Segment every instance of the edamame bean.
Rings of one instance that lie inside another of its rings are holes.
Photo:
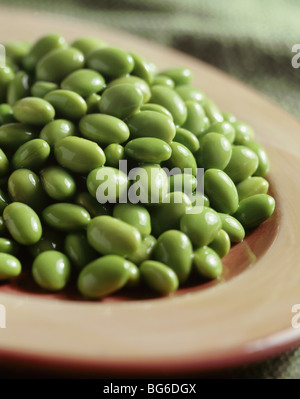
[[[125,147],[125,154],[129,157],[141,162],[159,163],[167,160],[171,157],[172,153],[171,147],[164,141],[160,139],[156,138],[141,137],[132,140],[127,143]]]
[[[209,120],[211,124],[224,121],[223,120],[223,117],[219,109],[216,105],[212,100],[206,98],[206,99],[203,100],[202,105],[205,113]]]
[[[208,133],[202,138],[200,148],[195,155],[198,166],[207,169],[213,168],[223,170],[227,166],[230,161],[232,153],[232,148],[230,142],[223,135],[216,133]]]
[[[100,94],[94,93],[88,97],[86,98],[87,110],[87,114],[96,113],[100,112],[99,111],[99,106],[101,98]]]
[[[127,261],[128,265],[129,279],[128,277],[127,286],[130,287],[135,287],[139,285],[140,279],[140,271],[138,267],[133,263],[129,261]]]
[[[101,113],[111,115],[116,117],[120,119],[124,119],[139,111],[143,101],[143,95],[141,91],[133,85],[124,83],[122,84],[118,84],[106,89],[103,93],[99,104],[99,108]]]
[[[143,261],[148,260],[151,258],[156,241],[155,237],[151,235],[149,235],[142,240],[141,243],[138,248],[135,252],[127,256],[128,260],[132,262],[137,265],[140,265]]]
[[[22,267],[20,261],[15,257],[10,254],[4,253],[0,253],[0,281],[10,279],[16,277],[21,273]]]
[[[9,103],[12,107],[19,99],[21,99],[30,95],[30,79],[28,74],[23,71],[19,71],[15,76],[9,83],[7,89],[7,95],[6,97],[8,105]]]
[[[73,197],[75,193],[76,189],[76,184],[74,179],[70,173],[60,167],[52,166],[54,167],[49,167],[44,169],[40,172],[42,184],[45,191],[51,198],[60,201],[66,201]]]
[[[201,104],[202,104],[205,98],[205,97],[204,93],[200,90],[196,88],[192,87],[188,85],[180,85],[175,88],[175,91],[179,94],[183,101],[187,101],[190,100],[195,101]]]
[[[182,144],[186,147],[193,153],[194,153],[199,149],[200,145],[198,140],[196,136],[191,132],[186,129],[180,128],[176,128],[176,135],[175,133],[174,141]]]
[[[1,177],[7,174],[9,170],[9,162],[4,152],[0,149],[0,177]]]
[[[76,203],[86,209],[92,217],[100,216],[105,215],[110,215],[111,211],[109,207],[105,204],[100,204],[90,193],[86,192],[81,192],[76,196],[75,201]]]
[[[234,217],[224,213],[218,213],[220,219],[222,224],[222,230],[223,230],[227,233],[229,237],[231,242],[239,242],[243,240],[245,236],[245,232],[244,228],[240,222],[235,218]]]
[[[7,230],[2,216],[0,216],[0,236],[3,237],[7,232]]]
[[[11,123],[0,126],[0,147],[7,149],[17,149],[23,144],[35,138],[37,134],[35,129],[31,126],[26,125],[21,123]]]
[[[83,55],[81,51],[80,51],[75,48],[70,47],[66,48],[62,48],[53,50],[40,59],[36,66],[36,76],[37,80],[48,81],[56,83],[60,83],[63,79],[75,70],[83,68],[85,60]]]
[[[130,53],[134,61],[134,67],[131,73],[136,76],[139,77],[145,81],[149,84],[151,84],[153,80],[154,76],[154,72],[152,67],[150,63],[146,61],[143,57],[138,54],[131,52]]]
[[[117,78],[129,74],[133,70],[134,66],[134,61],[131,55],[123,50],[117,48],[111,47],[99,47],[87,54],[87,64],[89,68],[93,69],[110,78]]]
[[[258,143],[254,141],[250,140],[249,139],[245,145],[257,155],[259,161],[258,166],[254,173],[255,177],[256,176],[264,177],[269,172],[270,166],[268,157],[266,152],[262,146]]]
[[[176,275],[173,270],[169,267],[160,262],[149,260],[150,261],[145,261],[141,264],[140,269],[141,276],[143,280],[150,288],[159,293],[163,295],[167,295],[177,290],[179,284],[178,279]]]
[[[90,114],[83,117],[80,121],[79,125],[79,129],[82,135],[86,138],[100,144],[106,145],[114,143],[120,144],[128,140],[130,134],[129,130],[127,126],[124,122],[117,118],[111,115],[97,113],[95,114]]]
[[[103,150],[95,143],[89,140],[77,137],[70,136],[62,139],[56,142],[54,148],[54,154],[57,161],[61,166],[66,168],[74,172],[87,174],[92,170],[105,164],[105,156]]]
[[[80,69],[75,71],[70,74],[62,81],[61,86],[62,90],[70,90],[78,94],[83,97],[87,97],[93,93],[97,93],[102,90],[105,86],[105,81],[102,75],[95,71],[90,69]]]
[[[185,193],[176,191],[178,192],[172,192],[167,194],[164,199],[162,204],[161,204],[154,209],[151,214],[153,234],[157,236],[168,230],[179,229],[181,217],[186,214],[188,210],[192,208],[191,202],[189,198]]]
[[[0,103],[5,102],[7,97],[7,89],[10,82],[14,80],[15,75],[14,72],[11,67],[7,66],[3,66],[5,67],[0,68]]]
[[[97,252],[90,246],[88,242],[85,234],[79,233],[71,233],[66,236],[64,244],[64,251],[67,255],[72,263],[79,270],[91,262],[99,256]]]
[[[43,98],[46,94],[52,91],[59,89],[59,87],[56,83],[44,81],[36,81],[31,87],[31,92],[32,96],[37,97]]]
[[[171,151],[172,149],[172,154],[168,161],[166,162],[169,167],[172,168],[179,168],[180,171],[184,173],[189,173],[194,175],[195,177],[197,174],[197,166],[196,161],[193,155],[189,149],[182,144],[174,141],[174,142],[170,143]]]
[[[90,172],[87,178],[87,188],[90,194],[95,198],[97,198],[97,201],[102,204],[109,203],[116,203],[118,199],[126,198],[127,191],[129,186],[129,181],[126,174],[120,170],[115,168],[109,167],[103,167],[101,168],[96,168]]]
[[[143,237],[151,235],[151,220],[150,215],[147,209],[141,205],[126,203],[128,204],[119,204],[115,205],[113,212],[113,217],[121,220],[133,226],[138,229],[142,236]]]
[[[17,254],[19,249],[19,245],[13,240],[9,238],[2,238],[1,236],[0,241],[0,253],[7,253],[12,255],[16,255]]]
[[[244,146],[236,146],[238,145],[232,147],[232,153],[231,158],[228,164],[224,170],[225,173],[231,178],[234,183],[238,183],[243,180],[253,175],[253,174],[257,169],[259,162],[257,155],[253,151],[248,148]]]
[[[52,230],[48,228],[44,229],[43,230],[43,231],[41,239],[36,243],[32,245],[28,246],[29,251],[31,255],[35,258],[42,252],[55,250],[56,251],[61,251],[63,246],[62,244],[63,240],[63,237],[56,230]]]
[[[67,45],[64,38],[57,34],[50,34],[41,38],[34,44],[26,55],[23,59],[23,64],[26,70],[33,71],[38,61],[48,53],[54,50],[66,47]]]
[[[146,103],[141,106],[140,111],[153,111],[158,112],[168,117],[173,121],[173,117],[169,111],[164,107],[160,105],[151,103]]]
[[[150,102],[159,104],[163,106],[170,111],[173,117],[175,124],[180,126],[183,125],[187,117],[187,109],[183,101],[179,95],[172,89],[168,87],[162,86],[157,85],[152,87],[152,94]]]
[[[169,188],[170,192],[175,192],[177,191],[186,193],[188,195],[195,191],[195,190],[197,186],[197,180],[194,176],[190,174],[184,173],[185,174],[181,174],[171,175],[169,178]]]
[[[189,85],[191,82],[193,77],[190,69],[183,67],[174,67],[163,70],[161,73],[166,76],[170,77],[174,82],[176,86],[185,85]]]
[[[28,53],[31,47],[30,43],[26,41],[12,41],[4,43],[6,56],[7,57],[15,63],[19,65],[21,65],[22,60]]]
[[[79,119],[86,114],[87,110],[87,105],[83,98],[80,95],[73,91],[67,90],[53,90],[47,94],[44,98],[47,101],[53,106],[57,115],[63,118],[74,120],[78,120]]]
[[[187,235],[177,230],[169,230],[160,235],[155,246],[154,251],[154,259],[170,267],[176,274],[180,283],[184,283],[187,279],[191,271],[192,265],[193,250],[191,242]]]
[[[15,122],[15,119],[13,115],[13,110],[11,106],[9,104],[3,103],[4,104],[0,104],[0,126],[6,124],[12,123]]]
[[[181,127],[190,131],[195,135],[198,136],[204,131],[206,126],[205,117],[205,113],[201,105],[197,102],[191,100],[187,100],[185,104],[187,111],[187,116],[185,122],[181,125]]]
[[[236,186],[239,198],[239,201],[257,194],[264,194],[268,193],[269,185],[268,181],[261,177],[248,177],[248,178],[242,181]]]
[[[224,231],[226,230],[221,229],[217,234],[215,238],[209,245],[209,247],[215,251],[219,256],[221,258],[225,257],[229,252],[230,251],[230,247],[231,245],[229,235]]]
[[[173,80],[169,77],[165,75],[161,74],[157,75],[153,78],[152,86],[160,85],[158,86],[164,86],[168,87],[172,89],[175,87],[175,84]]]
[[[214,279],[218,277],[222,274],[222,268],[223,270],[221,259],[215,251],[209,247],[203,246],[195,251],[193,261],[196,269],[200,275],[206,278],[210,279]]]
[[[1,189],[0,190],[0,214],[2,214],[5,208],[10,202],[10,200],[5,192]]]
[[[218,215],[214,210],[209,208],[204,207],[198,210],[200,211],[196,214],[187,214],[183,215],[180,221],[180,230],[188,236],[191,240],[194,245],[198,246],[202,246],[210,244],[215,238],[218,232],[221,228],[221,221]]]
[[[235,130],[233,126],[229,123],[225,121],[221,122],[217,122],[212,124],[205,132],[206,133],[218,133],[224,135],[228,141],[232,144],[234,142],[235,138]]]
[[[6,226],[9,232],[14,239],[16,241],[21,244],[26,245],[34,244],[39,241],[42,235],[42,228],[40,220],[38,216],[32,208],[25,204],[18,202],[14,202],[8,205],[7,205],[3,212],[3,218]]]
[[[246,230],[257,227],[259,225],[269,218],[273,214],[275,207],[275,202],[274,198],[266,194],[257,194],[242,200],[239,204],[238,209],[234,215],[235,218],[238,219],[243,226]]]
[[[70,262],[66,255],[58,251],[51,250],[49,251],[45,251],[39,254],[35,259],[32,266],[32,274],[35,281],[39,286],[49,291],[58,291],[63,289],[66,285],[70,276],[71,268]]]
[[[120,161],[125,159],[125,151],[123,146],[119,144],[115,143],[111,143],[105,148],[104,152],[106,159],[106,165],[111,167],[118,168],[119,167],[119,163]]]
[[[99,216],[92,219],[87,228],[87,238],[89,243],[95,250],[104,255],[112,254],[117,255],[124,256],[132,254],[137,251],[141,242],[141,235],[138,229],[122,221],[109,216]]]
[[[136,76],[128,75],[127,76],[123,76],[119,78],[113,80],[108,84],[107,89],[108,89],[120,84],[130,84],[142,92],[143,98],[143,103],[148,103],[149,100],[151,96],[151,92],[149,87],[147,83],[142,79]]]
[[[81,37],[72,42],[71,46],[81,51],[84,55],[86,57],[88,53],[97,48],[107,46],[106,42],[100,39],[92,37]]]
[[[98,299],[111,294],[125,286],[129,279],[130,275],[130,263],[120,256],[112,255],[108,255],[97,259],[85,266],[79,275],[77,284],[79,292],[86,297],[94,299]]]
[[[231,123],[233,123],[237,121],[236,117],[230,112],[226,111],[222,111],[222,115],[224,119],[224,121]]]
[[[236,121],[232,123],[232,124],[235,130],[235,137],[234,144],[239,145],[247,145],[248,141],[253,139],[254,137],[254,130],[246,123],[240,121]]]
[[[142,111],[135,114],[129,118],[126,122],[129,128],[130,132],[131,138],[146,137],[155,137],[170,143],[173,139],[175,135],[175,126],[172,120],[166,116],[160,113],[153,111]]]
[[[36,97],[25,97],[16,102],[13,108],[14,117],[21,123],[26,123],[34,125],[45,125],[53,119],[55,115],[55,111],[52,105],[47,101],[43,99]]]
[[[24,203],[31,207],[33,209],[38,212],[45,206],[46,202],[46,197],[41,183],[39,178],[36,173],[28,169],[23,168],[15,170],[10,176],[8,180],[8,190],[9,194],[13,201]]]
[[[18,149],[13,156],[12,161],[12,165],[14,169],[24,168],[31,169],[37,169],[44,165],[48,158],[50,154],[50,148],[49,144],[45,141],[41,139],[34,139],[30,141],[21,145]]]
[[[40,133],[39,137],[47,142],[50,146],[52,148],[57,141],[66,137],[76,135],[77,129],[76,131],[76,127],[73,122],[66,120],[62,119],[58,119],[48,123],[46,126],[44,126]]]
[[[208,169],[204,174],[204,187],[205,193],[208,197],[210,201],[211,206],[216,210],[220,212],[225,213],[232,214],[237,210],[238,206],[238,195],[237,190],[233,182],[228,175],[224,172],[218,169]]]
[[[78,205],[71,203],[56,203],[51,205],[50,205],[43,210],[42,216],[45,223],[49,226],[55,229],[68,232],[72,232],[78,230],[83,229],[87,227],[91,219],[89,213],[82,207]]]

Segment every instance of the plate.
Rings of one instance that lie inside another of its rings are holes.
[[[270,157],[271,171],[268,177],[277,206],[273,217],[248,236],[246,240],[232,249],[225,261],[223,278],[216,283],[198,287],[186,287],[173,296],[157,299],[152,298],[130,299],[118,296],[95,302],[80,300],[64,294],[49,295],[36,292],[26,285],[18,286],[2,285],[0,289],[0,303],[6,307],[6,328],[0,328],[0,352],[2,365],[14,362],[27,367],[29,364],[59,371],[72,371],[93,372],[98,375],[122,373],[128,375],[166,374],[204,371],[252,361],[277,353],[300,342],[300,330],[292,327],[292,306],[300,302],[300,247],[299,243],[300,209],[298,204],[300,197],[299,177],[300,173],[300,124],[288,114],[245,85],[196,59],[144,39],[79,20],[9,8],[0,8],[0,41],[18,39],[36,39],[46,32],[61,32],[69,41],[81,35],[101,37],[114,46],[137,52],[156,64],[160,69],[173,66],[187,66],[194,72],[194,85],[200,88],[218,104],[221,109],[230,111],[240,119],[252,125],[256,131],[256,139],[265,146]]]

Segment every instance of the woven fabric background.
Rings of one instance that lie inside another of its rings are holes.
[[[256,88],[291,113],[300,119],[300,69],[294,69],[291,64],[293,44],[300,43],[299,19],[300,15],[300,2],[296,0],[181,0],[31,0],[0,0],[0,4],[34,8],[36,10],[45,10],[87,19],[131,32],[151,39],[190,54],[221,69]],[[223,378],[300,378],[300,347],[275,358],[256,364],[222,372],[212,375]]]

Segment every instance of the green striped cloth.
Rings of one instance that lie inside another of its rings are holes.
[[[224,1],[214,0],[46,0],[0,0],[0,4],[29,7],[39,10],[45,10],[78,17],[126,30],[178,49],[213,65],[249,84],[265,94],[300,119],[300,69],[294,69],[291,64],[293,44],[300,43],[299,24],[300,2],[296,0],[230,0]],[[213,375],[223,378],[300,378],[300,348],[272,359],[256,364],[222,372]]]

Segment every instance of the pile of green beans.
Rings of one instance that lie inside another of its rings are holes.
[[[160,295],[171,294],[196,274],[208,279],[218,278],[222,273],[222,258],[227,255],[232,244],[242,241],[247,230],[255,228],[271,216],[275,207],[275,200],[268,194],[269,184],[265,177],[269,170],[268,156],[262,146],[254,140],[254,131],[249,125],[237,120],[230,112],[221,112],[215,103],[200,90],[192,86],[192,72],[185,67],[174,67],[158,72],[155,66],[139,55],[113,47],[98,39],[82,37],[69,44],[59,34],[48,34],[34,43],[12,42],[6,44],[6,66],[0,70],[0,280],[6,281],[16,277],[29,266],[35,283],[47,291],[64,290],[72,274],[76,278],[78,292],[90,299],[101,298],[125,287],[147,286]],[[127,161],[131,168],[138,168],[154,180],[141,183],[146,201],[142,203],[122,203],[119,198],[135,184],[119,167],[119,161]],[[97,201],[98,188],[105,183],[114,188],[118,199],[116,203]],[[196,168],[204,168],[204,193],[197,191]],[[178,182],[191,185],[194,191],[188,196],[183,189],[178,191]],[[205,204],[194,214],[187,211],[195,207],[197,195]],[[169,177],[164,168],[178,168],[180,173]]]

